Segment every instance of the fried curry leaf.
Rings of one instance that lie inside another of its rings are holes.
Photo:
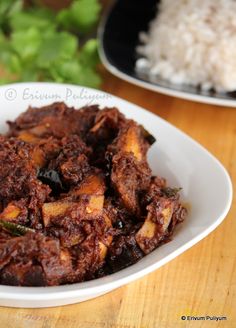
[[[29,228],[21,225],[6,221],[0,220],[0,226],[5,230],[9,232],[15,236],[21,236],[27,233],[28,232],[35,232],[35,230]]]
[[[59,192],[65,191],[65,189],[63,186],[59,173],[57,171],[50,169],[43,168],[39,169],[37,176],[38,179],[45,184],[49,185],[50,189],[51,188],[53,195],[57,195],[61,193]]]
[[[162,188],[161,190],[164,195],[169,198],[174,197],[175,197],[180,190],[182,190],[182,188],[176,188],[164,187],[166,188]]]
[[[143,137],[145,138],[150,145],[154,144],[156,142],[156,138],[152,135],[142,126],[141,125],[141,129]]]

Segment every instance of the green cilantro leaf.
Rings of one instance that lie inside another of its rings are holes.
[[[94,67],[98,64],[99,60],[98,51],[98,41],[95,39],[89,39],[84,45],[79,54],[79,58],[81,63],[85,66]]]
[[[8,22],[9,24],[8,19],[11,14],[18,12],[22,9],[22,1],[20,0],[1,0],[0,3],[0,28],[6,32],[8,32],[9,29]]]
[[[39,30],[33,27],[29,29],[24,31],[16,31],[12,33],[11,38],[11,46],[14,51],[19,55],[21,59],[25,61],[32,60],[37,56],[40,47],[42,42],[42,36]]]
[[[53,62],[61,59],[65,59],[70,60],[76,53],[78,46],[78,41],[76,37],[66,32],[60,32],[56,33],[50,33],[44,36],[43,41],[39,50],[37,61],[37,66],[44,68],[49,68]]]
[[[101,80],[99,76],[93,68],[82,66],[80,62],[75,59],[76,60],[56,63],[51,67],[50,71],[53,78],[54,79],[58,82],[60,82],[65,81],[65,82],[77,84],[90,87],[97,87],[101,84]]]
[[[55,27],[54,18],[55,16],[53,12],[45,8],[33,8],[33,9],[25,11],[19,11],[13,12],[10,16],[10,25],[13,30],[25,30],[32,27],[38,28],[42,30],[43,29],[51,29]]]
[[[99,87],[101,80],[96,70],[96,66],[99,61],[97,49],[97,40],[93,39],[89,39],[82,47],[79,47],[78,34],[84,33],[93,27],[97,20],[100,9],[99,0],[73,0],[69,8],[62,10],[57,14],[46,8],[40,7],[35,5],[29,9],[23,9],[23,0],[0,0],[0,61],[1,73],[0,84],[18,81],[52,81],[72,83],[93,87]]]
[[[75,0],[68,9],[64,9],[61,13],[58,14],[57,19],[59,23],[64,27],[76,30],[80,33],[84,33],[91,29],[94,26],[98,19],[101,8],[100,3],[96,0]]]

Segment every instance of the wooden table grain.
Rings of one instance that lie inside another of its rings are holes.
[[[93,300],[78,304],[54,308],[38,309],[26,309],[0,308],[0,327],[18,328],[135,328],[210,327],[236,327],[236,267],[235,263],[236,243],[236,206],[234,197],[233,205],[227,217],[219,227],[207,237],[192,248],[172,261],[151,274],[126,286]],[[167,120],[188,134],[199,142],[217,157],[229,171],[234,185],[236,185],[236,109],[220,107],[181,100],[145,90],[122,81],[105,72],[103,89],[145,108]],[[181,315],[202,316],[226,316],[228,321],[181,321]]]

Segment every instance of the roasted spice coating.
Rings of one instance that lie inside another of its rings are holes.
[[[9,132],[0,138],[0,284],[27,286],[50,286],[78,282],[97,278],[117,271],[134,263],[163,243],[169,241],[176,225],[185,219],[187,211],[180,202],[177,189],[167,188],[164,178],[154,177],[147,162],[147,151],[155,139],[144,128],[132,120],[127,119],[115,108],[105,108],[100,111],[98,106],[85,107],[79,110],[67,107],[64,103],[56,103],[42,108],[30,108],[13,122],[9,122]]]

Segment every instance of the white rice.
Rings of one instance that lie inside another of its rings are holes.
[[[136,67],[138,71],[146,71],[152,76],[157,76],[176,84],[187,84],[195,86],[199,86],[204,89],[209,89],[213,88],[220,92],[236,90],[236,0],[162,0],[159,6],[157,17],[151,22],[148,34],[141,33],[140,38],[142,45],[138,47],[137,51],[141,57],[136,63]]]

